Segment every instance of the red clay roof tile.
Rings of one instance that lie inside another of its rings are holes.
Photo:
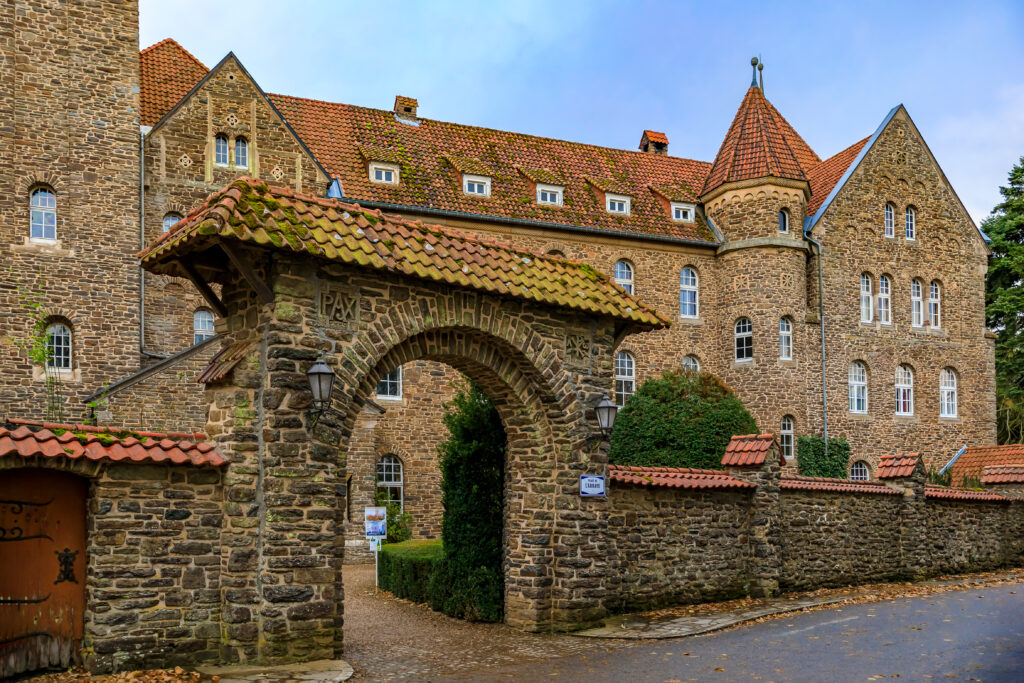
[[[1011,500],[995,493],[985,491],[964,489],[931,485],[926,485],[925,490],[926,498],[963,501],[994,502],[1011,502]]]
[[[901,491],[885,485],[872,483],[830,478],[797,476],[784,473],[780,480],[780,488],[784,490],[802,490],[841,493],[855,493],[889,495],[902,495]]]
[[[609,465],[609,477],[611,481],[642,486],[694,489],[745,489],[756,488],[755,484],[738,479],[720,471],[688,468],[652,467]]]
[[[1024,465],[993,465],[984,467],[981,478],[981,482],[986,485],[992,484],[1013,483],[1024,483]]]
[[[209,383],[217,381],[225,377],[238,363],[242,361],[257,342],[253,341],[239,341],[225,347],[216,353],[211,359],[207,367],[195,381],[199,383]]]
[[[1006,444],[991,446],[972,446],[967,448],[965,452],[958,457],[952,467],[952,484],[957,485],[962,484],[964,477],[981,478],[984,467],[994,465],[1024,465],[1024,444]]]
[[[732,437],[726,448],[722,461],[722,466],[741,466],[760,465],[764,463],[767,456],[773,446],[776,447],[774,434],[761,434],[737,435]],[[784,465],[785,459],[781,458]]]
[[[665,133],[649,130],[644,130],[642,137],[646,137],[648,141],[667,145],[669,141]]]
[[[920,458],[919,453],[898,454],[886,455],[880,458],[877,474],[878,479],[905,477],[912,475]]]
[[[821,206],[870,138],[866,137],[853,145],[815,166],[808,173],[808,179],[810,184],[811,196],[808,202],[806,214],[811,217]]]
[[[140,121],[142,125],[154,125],[198,83],[208,72],[207,68],[173,39],[168,38],[142,50],[140,54]]]
[[[519,250],[448,227],[426,225],[376,211],[366,211],[355,205],[305,194],[280,186],[269,186],[254,178],[239,178],[209,199],[138,255],[145,267],[153,272],[182,275],[175,259],[191,250],[208,248],[216,240],[234,240],[270,249],[284,249],[362,267],[419,278],[444,281],[456,286],[626,320],[646,327],[666,327],[669,323],[603,274],[579,262]]]
[[[212,445],[204,442],[205,436],[197,432],[175,432],[161,433],[141,431],[125,431],[95,426],[41,422],[10,418],[5,426],[0,425],[0,456],[80,458],[118,462],[127,461],[219,466],[226,464],[227,460],[215,451]]]

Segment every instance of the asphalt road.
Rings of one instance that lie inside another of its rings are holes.
[[[454,675],[461,680],[664,681],[812,681],[819,682],[866,681],[898,678],[904,681],[952,680],[1024,683],[1024,583],[813,611],[703,636],[643,643],[607,652],[578,654],[571,656]]]

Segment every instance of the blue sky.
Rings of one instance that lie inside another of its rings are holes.
[[[141,46],[172,36],[209,67],[233,50],[266,91],[389,109],[396,93],[418,98],[423,117],[630,149],[636,148],[644,127],[667,133],[672,154],[711,162],[750,80],[750,56],[761,54],[767,96],[823,159],[873,132],[891,107],[903,102],[971,214],[979,223],[1000,199],[998,191],[1012,165],[1024,154],[1024,3],[1014,2],[713,2],[614,2],[603,0],[511,0],[507,2],[383,2],[317,1],[140,0]]]

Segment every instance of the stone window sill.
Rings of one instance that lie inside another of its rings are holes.
[[[26,236],[22,244],[15,244],[11,245],[11,251],[25,253],[36,253],[44,255],[64,257],[75,257],[74,249],[64,248],[60,240],[48,241],[34,241]]]
[[[869,413],[848,412],[848,417],[853,420],[859,421],[870,422],[874,422],[874,417]]]
[[[695,317],[679,316],[678,320],[680,324],[699,326],[704,324],[704,321],[702,317]]]
[[[756,367],[755,363],[753,359],[748,359],[744,360],[738,360],[734,361],[732,365],[733,369],[737,369],[746,368]]]
[[[71,370],[58,370],[50,373],[57,375],[61,382],[81,382],[81,371],[79,367]],[[32,371],[32,379],[36,382],[46,382],[46,373],[42,367],[37,366],[33,366]]]
[[[894,422],[899,423],[911,424],[915,424],[919,421],[916,415],[905,415],[895,414],[894,417]]]
[[[376,401],[383,401],[394,404],[403,402],[403,397],[399,396],[388,396],[376,395],[375,398]]]
[[[940,416],[939,418],[940,424],[953,424],[957,425],[962,424],[962,420],[959,416],[953,417]]]

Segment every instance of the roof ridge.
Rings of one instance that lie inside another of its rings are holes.
[[[146,54],[164,45],[172,45],[192,60],[195,64],[208,71],[210,69],[179,43],[171,37],[168,37],[141,50],[140,51],[140,57],[144,54]]]

